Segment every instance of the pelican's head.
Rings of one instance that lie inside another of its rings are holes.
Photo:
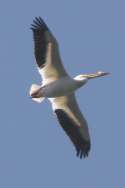
[[[100,77],[107,75],[111,74],[110,73],[101,71],[97,71],[96,73],[88,74],[84,74],[83,76],[89,79]]]
[[[110,73],[101,71],[97,71],[96,73],[88,74],[82,74],[75,77],[74,79],[78,81],[85,82],[89,79],[100,77],[107,75],[111,74]]]

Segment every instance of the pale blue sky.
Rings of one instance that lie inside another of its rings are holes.
[[[74,188],[92,187],[97,188],[112,188],[124,187],[125,171],[124,167],[125,155],[124,145],[125,129],[125,103],[124,105],[125,97],[124,79],[125,63],[125,5],[124,1],[108,0],[91,0],[87,1],[81,0],[74,1],[44,0],[21,1],[13,0],[9,1],[5,0],[1,0],[0,7],[0,86],[1,84],[0,101],[1,114],[0,123],[0,188],[49,188],[47,187],[59,188],[69,187]],[[28,91],[31,84],[40,82],[40,77],[37,72],[34,61],[33,48],[32,33],[29,28],[32,21],[35,16],[41,16],[47,23],[57,38],[60,44],[61,54],[64,64],[72,77],[81,73],[88,73],[98,70],[102,70],[111,72],[110,76],[92,81],[77,92],[78,99],[80,107],[88,122],[90,130],[92,143],[92,149],[88,158],[84,160],[79,160],[75,155],[75,150],[67,137],[61,129],[51,109],[49,102],[45,101],[40,105],[31,101],[28,96]]]

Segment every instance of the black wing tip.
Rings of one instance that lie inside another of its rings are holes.
[[[43,30],[48,30],[48,28],[46,24],[41,17],[35,17],[34,21],[33,19],[33,25],[32,23],[30,28],[32,31]]]
[[[81,148],[77,148],[76,151],[77,151],[76,156],[80,158],[80,159],[88,157],[90,150],[91,146],[90,141],[85,141],[83,146]]]

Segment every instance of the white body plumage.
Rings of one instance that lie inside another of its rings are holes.
[[[41,87],[40,91],[39,91],[40,96],[48,98],[50,98],[62,96],[68,95],[76,90],[82,86],[87,82],[87,79],[86,79],[83,81],[78,81],[73,79],[69,77],[64,77],[51,83],[47,85]]]

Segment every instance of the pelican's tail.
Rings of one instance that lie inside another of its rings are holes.
[[[30,89],[29,94],[32,98],[32,100],[34,100],[36,102],[41,103],[44,99],[45,98],[40,96],[40,92],[41,86],[40,85],[32,84]]]

